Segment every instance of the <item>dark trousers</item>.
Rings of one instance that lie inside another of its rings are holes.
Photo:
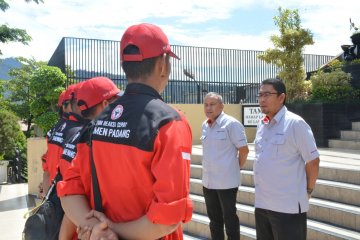
[[[255,210],[256,232],[257,236],[257,240],[306,240],[307,230],[307,217],[306,213],[291,214],[276,212],[264,209],[256,208]]]
[[[236,204],[236,199],[238,188],[216,190],[203,187],[203,191],[207,210],[207,213],[210,220],[210,227],[211,235],[213,240],[224,240],[224,223],[228,240],[240,240],[240,232],[239,219],[237,215]]]

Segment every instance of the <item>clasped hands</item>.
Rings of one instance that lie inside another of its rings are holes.
[[[92,210],[86,215],[85,219],[77,228],[78,239],[85,240],[117,240],[119,239],[117,235],[111,228],[111,227],[114,223],[106,217],[103,213],[93,210]]]

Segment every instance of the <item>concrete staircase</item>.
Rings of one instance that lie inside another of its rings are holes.
[[[340,139],[333,139],[329,140],[329,146],[330,148],[334,148],[349,149],[360,150],[360,122],[353,122],[352,125],[352,130],[341,131],[341,135]]]
[[[320,166],[319,176],[310,204],[310,209],[308,213],[308,240],[347,240],[360,239],[360,151],[353,150],[340,152],[329,149],[320,149],[320,157],[321,161]],[[184,224],[185,239],[210,239],[209,220],[206,214],[206,209],[202,192],[202,184],[201,180],[202,168],[201,164],[202,158],[202,150],[201,146],[194,146],[192,158],[190,187],[194,208],[192,220],[188,223]],[[244,168],[241,172],[242,178],[242,186],[239,187],[237,198],[237,211],[240,221],[241,239],[248,240],[252,240],[256,239],[254,212],[254,188],[252,167],[254,158],[253,145],[250,144],[250,153],[248,159]]]

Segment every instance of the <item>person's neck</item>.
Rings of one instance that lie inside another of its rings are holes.
[[[129,83],[138,83],[146,85],[156,90],[159,94],[164,90],[162,86],[161,81],[153,79],[154,78],[148,77],[150,78],[142,78],[134,80],[129,80]]]

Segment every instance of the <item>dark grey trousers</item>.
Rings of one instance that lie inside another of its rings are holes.
[[[257,208],[255,210],[256,232],[257,236],[257,240],[306,240],[307,230],[307,216],[306,212],[302,213],[292,214],[283,213]]]
[[[208,216],[210,220],[210,227],[211,235],[213,240],[224,240],[224,224],[228,240],[240,240],[240,232],[239,219],[237,215],[236,204],[236,199],[238,188],[226,189],[208,189],[203,186],[203,190]]]

